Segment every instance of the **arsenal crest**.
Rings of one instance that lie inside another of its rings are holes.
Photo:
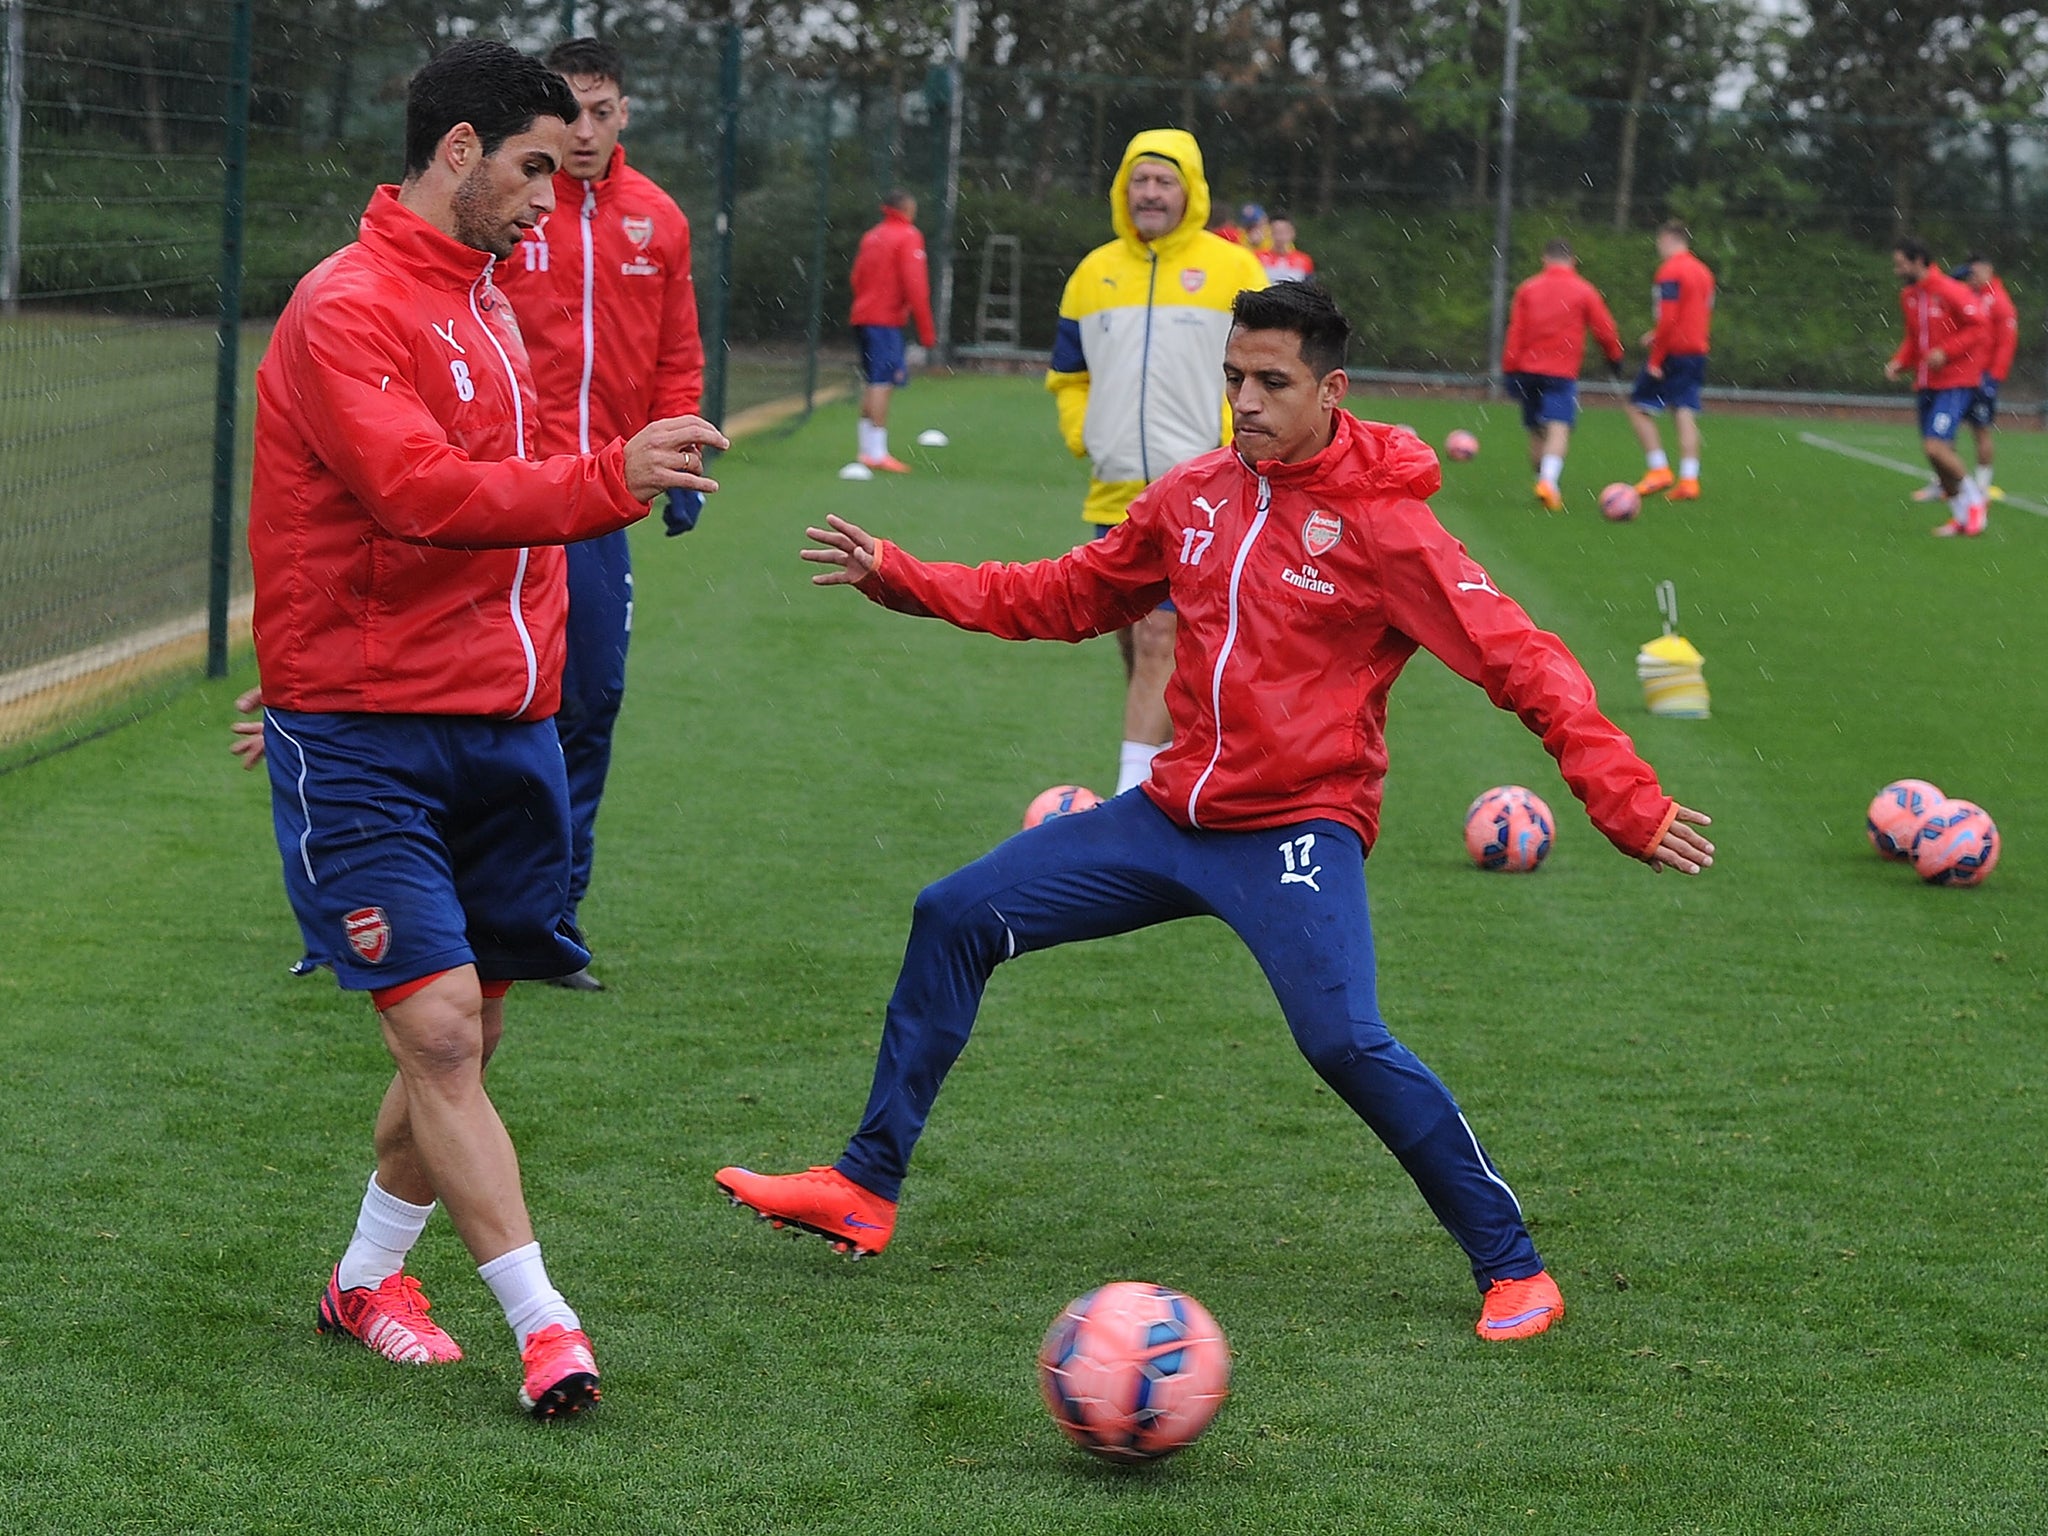
[[[1181,271],[1180,280],[1184,289],[1191,294],[1199,292],[1204,286],[1206,281],[1206,271],[1202,269],[1188,268]]]
[[[367,907],[349,912],[343,917],[344,929],[349,945],[367,964],[380,964],[389,952],[391,936],[390,922],[384,909],[380,907]]]
[[[1311,512],[1302,527],[1302,542],[1309,556],[1315,559],[1323,556],[1340,541],[1344,528],[1340,519],[1328,511],[1319,509]]]
[[[654,221],[651,216],[645,217],[623,216],[621,221],[623,230],[628,239],[637,247],[644,249],[650,244],[654,233]]]

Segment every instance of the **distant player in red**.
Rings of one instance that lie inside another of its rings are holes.
[[[1983,381],[1993,350],[1993,332],[1976,290],[1942,272],[1924,241],[1908,236],[1896,242],[1892,254],[1894,273],[1901,284],[1900,303],[1905,335],[1899,348],[1885,366],[1885,378],[1893,381],[1910,372],[1915,386],[1923,447],[1950,507],[1950,519],[1932,530],[1937,537],[1976,536],[1984,532],[1988,519],[1987,499],[1954,450],[1955,437]]]
[[[1559,481],[1577,412],[1577,384],[1589,330],[1618,376],[1623,349],[1613,317],[1598,290],[1578,273],[1575,255],[1567,241],[1555,239],[1545,245],[1543,270],[1520,284],[1514,295],[1501,363],[1509,396],[1519,402],[1530,443],[1531,465],[1537,472],[1534,496],[1548,511],[1559,511],[1564,506]]]
[[[1994,485],[1994,432],[2000,391],[2010,372],[2019,340],[2019,322],[2015,305],[1987,255],[1973,254],[1968,258],[1966,281],[1978,294],[1991,330],[1990,356],[1966,416],[1973,432],[1977,470],[1975,480],[1987,500],[2003,500],[2005,492]]]
[[[1170,596],[1178,607],[1177,663],[1167,696],[1174,732],[1145,783],[1099,806],[1025,831],[919,895],[863,1121],[836,1165],[784,1176],[727,1166],[715,1178],[732,1198],[768,1219],[819,1233],[852,1254],[880,1254],[890,1241],[908,1163],[946,1075],[967,1043],[987,980],[998,965],[1039,949],[1204,914],[1224,920],[1260,961],[1302,1054],[1396,1157],[1465,1254],[1484,1298],[1476,1330],[1483,1340],[1529,1338],[1557,1322],[1565,1305],[1532,1242],[1519,1205],[1444,1084],[1389,1032],[1378,1011],[1364,857],[1379,828],[1388,694],[1403,666],[1424,647],[1538,732],[1596,824],[1624,854],[1693,875],[1713,860],[1702,817],[1667,796],[1625,735],[1599,712],[1591,682],[1560,639],[1541,630],[1437,521],[1425,501],[1442,483],[1435,455],[1410,432],[1360,420],[1341,408],[1348,323],[1318,284],[1282,284],[1237,294],[1223,368],[1234,421],[1233,442],[1171,468],[1131,503],[1127,520],[1059,559],[973,567],[923,561],[839,518],[810,531],[821,585],[850,584],[882,607],[1012,639],[1080,640],[1113,631]]]
[[[908,474],[909,466],[889,453],[887,424],[892,391],[908,384],[908,362],[903,328],[914,321],[920,345],[929,348],[936,344],[925,242],[915,223],[918,203],[909,193],[897,188],[884,197],[881,221],[869,229],[860,241],[851,275],[853,298],[850,320],[857,333],[864,386],[858,441],[858,462],[869,469]]]
[[[1659,226],[1655,239],[1660,261],[1653,284],[1654,327],[1641,338],[1649,353],[1628,400],[1628,415],[1646,459],[1647,473],[1635,486],[1641,496],[1663,491],[1673,502],[1699,498],[1701,437],[1699,422],[1716,285],[1712,271],[1691,252],[1689,228],[1676,219]],[[1680,459],[1676,476],[1671,470],[1655,415],[1668,407],[1674,414]]]
[[[1296,245],[1297,231],[1292,220],[1284,215],[1275,215],[1270,222],[1270,245],[1255,252],[1270,282],[1303,281],[1313,277],[1315,270],[1314,259]]]

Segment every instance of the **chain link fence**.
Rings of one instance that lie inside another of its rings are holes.
[[[1495,80],[1347,92],[1243,69],[1175,80],[1033,68],[967,53],[963,70],[948,71],[942,39],[879,54],[651,5],[609,12],[628,53],[628,154],[691,214],[701,311],[712,350],[709,396],[727,417],[778,400],[800,409],[852,386],[848,278],[856,243],[892,185],[917,195],[937,275],[952,267],[951,305],[940,321],[958,356],[1030,367],[1049,345],[1065,275],[1111,232],[1107,195],[1124,142],[1141,128],[1182,125],[1202,143],[1218,213],[1252,203],[1293,218],[1321,276],[1357,322],[1359,370],[1474,382],[1486,377],[1497,178],[1513,176],[1510,279],[1535,269],[1544,240],[1569,238],[1631,339],[1648,326],[1653,225],[1680,215],[1720,279],[1714,378],[1749,390],[1874,395],[1898,326],[1888,242],[1909,226],[1954,262],[1979,249],[1995,257],[2021,307],[2024,340],[2007,399],[2022,406],[2042,395],[2048,266],[2032,235],[2048,214],[2048,130],[2037,122],[1831,116],[1690,91],[1599,100],[1525,92],[1515,162],[1500,164]],[[272,320],[305,270],[347,241],[373,186],[399,173],[405,80],[434,47],[482,27],[538,52],[563,34],[559,8],[532,0],[456,15],[415,0],[80,0],[79,7],[0,1],[0,770],[132,715],[197,676],[213,608],[215,664],[244,623],[248,381]],[[235,94],[236,20],[247,16],[248,87]],[[220,378],[228,335],[240,338],[233,373]]]

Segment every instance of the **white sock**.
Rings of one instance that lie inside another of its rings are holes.
[[[384,1191],[372,1173],[353,1236],[339,1264],[339,1285],[344,1289],[377,1286],[402,1269],[407,1254],[422,1233],[435,1208],[435,1204],[414,1205]]]
[[[1649,451],[1646,455],[1647,467],[1652,471],[1666,470],[1669,466],[1669,461],[1665,452],[1660,449]]]
[[[858,422],[858,456],[864,459],[872,459],[880,456],[874,446],[875,426],[864,417]]]
[[[580,1329],[580,1320],[548,1279],[538,1242],[530,1243],[479,1266],[479,1275],[493,1291],[504,1312],[522,1352],[531,1334],[553,1323],[572,1330]]]
[[[1128,740],[1121,742],[1118,780],[1115,793],[1120,794],[1145,782],[1149,777],[1153,758],[1164,749],[1164,744],[1157,745]]]
[[[1538,478],[1545,483],[1556,486],[1559,480],[1564,460],[1562,455],[1544,455],[1541,459]]]
[[[1700,461],[1696,458],[1681,458],[1679,472],[1679,479],[1698,480],[1700,472]]]
[[[1987,491],[1991,488],[1994,478],[1994,472],[1993,465],[1980,465],[1975,476],[1980,489]]]
[[[1980,494],[1973,482],[1966,477],[1960,490],[1949,501],[1953,520],[1958,523],[1965,522],[1970,508],[1976,502]]]

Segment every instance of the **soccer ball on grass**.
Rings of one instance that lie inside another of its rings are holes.
[[[1039,1380],[1047,1407],[1057,1426],[1076,1444],[1106,1459],[1125,1463],[1159,1460],[1187,1446],[1203,1432],[1228,1394],[1231,1360],[1228,1345],[1210,1313],[1191,1297],[1159,1285],[1125,1281],[1108,1284],[1073,1301],[1055,1320],[1038,1355]]]
[[[1555,824],[1548,804],[1523,786],[1507,785],[1488,790],[1470,803],[1465,820],[1465,840],[1468,853],[1479,868],[1504,872],[1533,872],[1543,861],[1551,847]]]

